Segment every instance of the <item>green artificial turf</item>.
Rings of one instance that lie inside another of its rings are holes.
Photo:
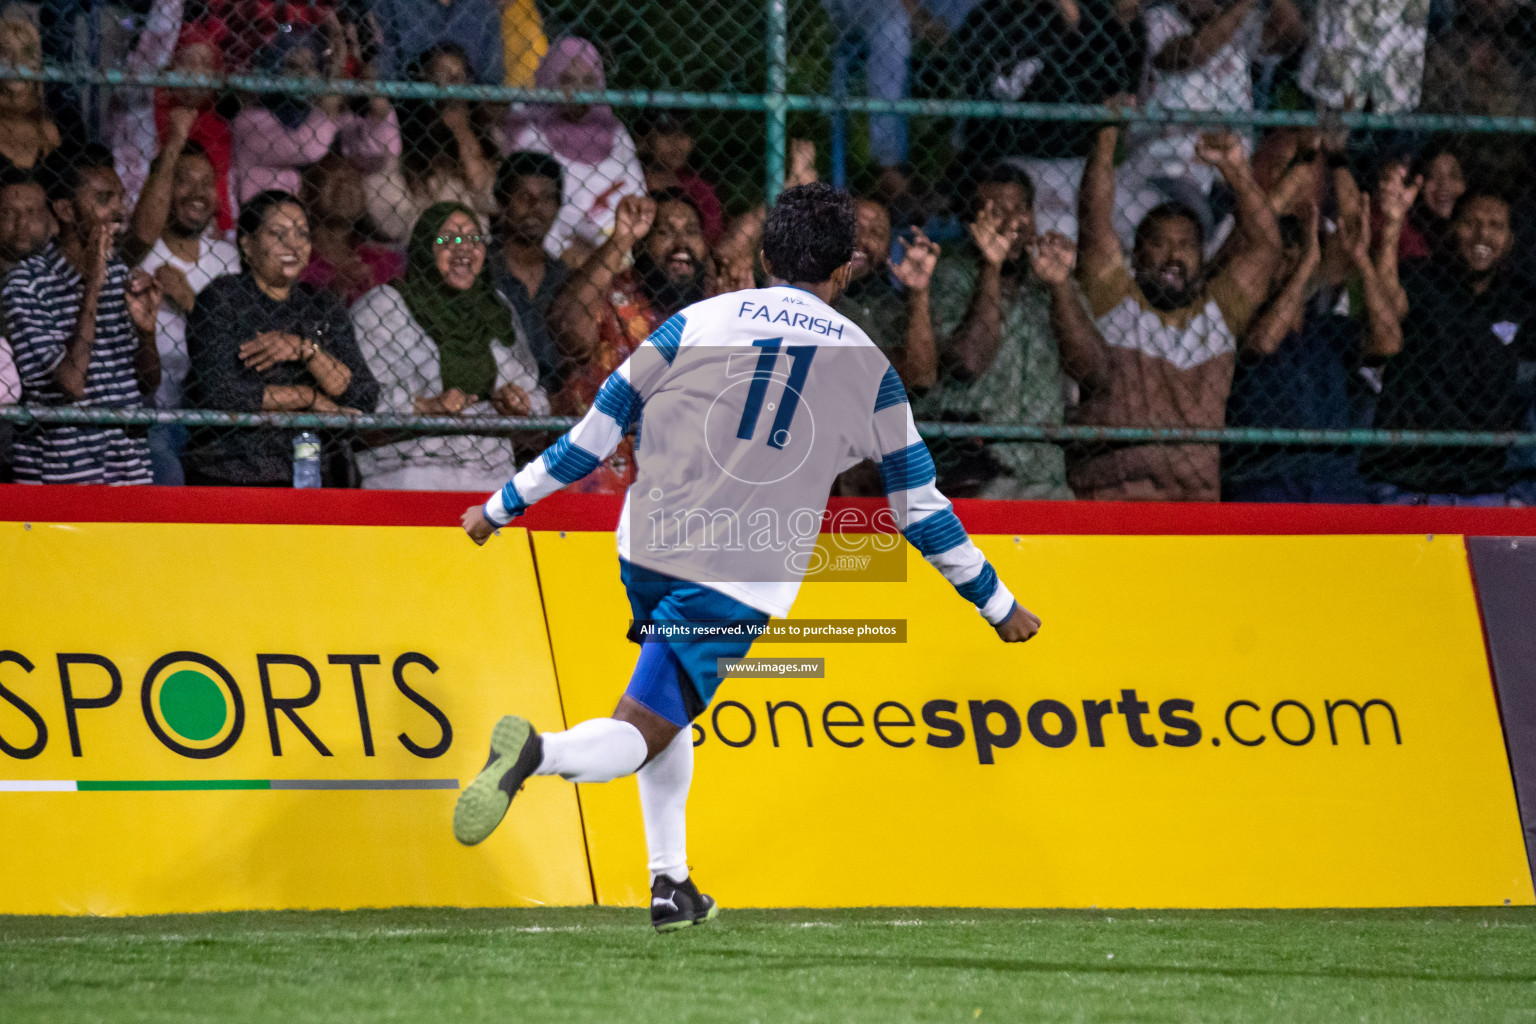
[[[663,938],[651,933],[645,911],[580,908],[528,910],[423,910],[252,913],[112,919],[0,917],[0,1019],[9,1024],[37,1021],[565,1022],[1224,1021],[1536,1021],[1536,910],[1099,912],[894,909],[753,911],[726,909],[716,923]]]

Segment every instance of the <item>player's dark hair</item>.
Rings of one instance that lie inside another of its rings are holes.
[[[762,249],[774,275],[785,281],[817,284],[828,281],[836,270],[853,259],[855,215],[853,200],[848,193],[824,183],[813,183],[792,188],[782,193],[767,219],[763,232]]]
[[[505,206],[511,195],[517,188],[521,177],[541,177],[553,181],[562,202],[564,198],[564,179],[563,168],[551,154],[529,151],[514,151],[498,164],[493,188],[495,200],[499,206]]]
[[[1024,190],[1027,204],[1032,208],[1035,200],[1035,185],[1029,173],[1021,167],[1007,162],[999,162],[985,166],[968,174],[963,182],[965,207],[968,212],[968,219],[974,219],[981,209],[979,194],[982,187],[989,184],[1008,185],[1018,185]]]
[[[1175,201],[1167,201],[1152,208],[1136,226],[1133,242],[1133,250],[1139,250],[1154,226],[1168,220],[1185,219],[1191,223],[1196,233],[1199,247],[1203,253],[1206,240],[1204,226],[1198,214],[1186,204]]]
[[[100,143],[93,142],[78,146],[60,145],[44,157],[37,169],[37,177],[50,204],[62,200],[72,200],[89,172],[95,170],[115,170],[112,152],[108,147]]]

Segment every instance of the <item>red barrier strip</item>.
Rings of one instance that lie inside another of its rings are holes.
[[[1264,505],[1082,502],[1018,502],[959,500],[954,505],[967,530],[979,534],[1075,535],[1310,534],[1452,534],[1536,537],[1536,509],[1497,509],[1347,505]],[[203,523],[412,526],[456,524],[464,509],[485,496],[471,493],[219,488],[131,488],[0,485],[0,521]],[[539,504],[517,523],[533,530],[612,531],[617,524],[623,500],[619,497],[557,493]],[[881,499],[833,499],[831,510],[853,510],[857,522],[879,524],[874,514],[885,506]]]
[[[392,492],[336,489],[123,487],[0,485],[0,521],[100,522],[411,526],[456,525],[467,506],[484,500],[485,494],[446,492]],[[560,493],[548,498],[518,522],[532,529],[612,531],[620,514],[622,498]]]

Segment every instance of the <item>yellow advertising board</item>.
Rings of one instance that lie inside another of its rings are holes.
[[[1045,623],[1034,642],[1009,647],[913,552],[904,584],[823,583],[804,588],[792,616],[809,619],[907,619],[906,643],[757,644],[754,656],[825,658],[825,679],[729,679],[699,723],[696,774],[689,807],[690,860],[702,887],[728,906],[931,905],[1105,907],[1338,907],[1531,904],[1534,896],[1461,537],[992,537],[976,538],[1007,584]],[[533,534],[566,715],[573,721],[610,713],[636,659],[610,534]],[[634,905],[646,902],[645,848],[634,783],[582,787],[584,820],[599,903]]]
[[[592,896],[576,798],[570,787],[542,787],[519,800],[520,828],[479,849],[462,848],[451,835],[451,815],[459,788],[481,768],[495,718],[515,707],[559,728],[561,712],[527,534],[508,529],[489,550],[474,549],[455,528],[80,524],[0,522],[0,817],[7,840],[0,846],[0,913],[151,913],[274,908],[591,903]]]

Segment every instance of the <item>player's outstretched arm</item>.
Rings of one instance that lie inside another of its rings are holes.
[[[467,509],[460,520],[465,531],[477,545],[483,545],[496,529],[509,523],[536,502],[589,474],[613,453],[626,433],[638,423],[646,396],[652,394],[677,351],[687,320],[679,313],[662,324],[640,347],[603,382],[587,414],[569,431],[536,458],[526,465],[500,490],[491,495],[484,504]]]
[[[535,459],[527,464],[500,490],[492,494],[484,504],[467,509],[462,518],[462,525],[473,541],[482,546],[499,526],[507,525],[539,500],[592,472],[615,450],[625,434],[638,421],[642,400],[627,379],[628,361],[604,382],[594,403],[581,421]]]
[[[969,538],[950,503],[936,487],[936,469],[927,447],[917,432],[902,383],[893,368],[888,370],[879,388],[873,408],[874,440],[880,450],[871,456],[877,458],[886,499],[906,539],[954,586],[959,595],[970,601],[1005,642],[1026,642],[1040,629],[1040,620],[1017,603],[990,563]]]

